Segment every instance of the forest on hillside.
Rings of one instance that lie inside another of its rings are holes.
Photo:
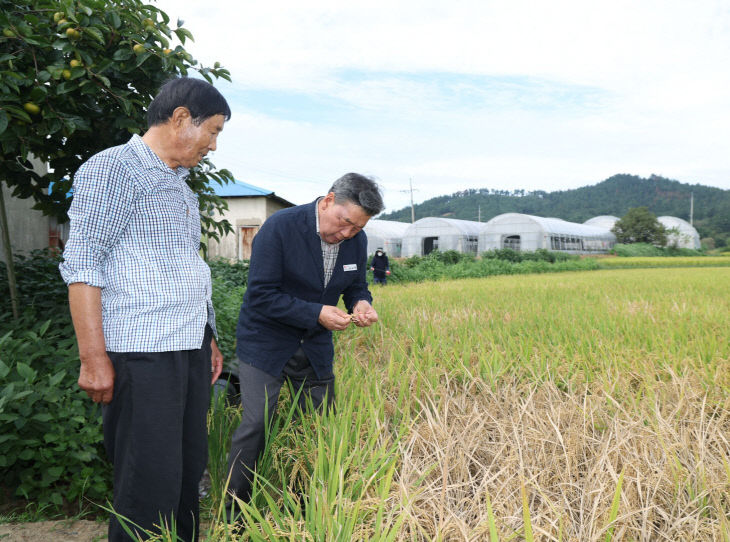
[[[550,192],[517,190],[509,191],[484,188],[466,190],[430,199],[415,206],[415,219],[431,216],[475,220],[480,216],[483,223],[499,214],[513,212],[560,218],[568,221],[581,223],[590,218],[601,215],[613,215],[621,218],[630,208],[645,206],[657,216],[668,215],[690,221],[690,197],[694,196],[693,224],[703,239],[711,239],[718,248],[730,244],[730,191],[696,184],[692,185],[654,175],[648,178],[625,174],[618,174],[595,185],[570,190]],[[411,222],[411,208],[406,208],[381,215],[379,219]]]

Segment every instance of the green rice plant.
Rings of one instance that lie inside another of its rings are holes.
[[[208,414],[208,445],[209,453],[208,470],[211,486],[208,494],[210,498],[208,505],[209,512],[218,509],[225,500],[228,477],[228,452],[230,448],[231,438],[241,419],[241,406],[231,406],[227,405],[225,393],[212,398],[214,403]]]
[[[609,542],[613,539],[614,523],[617,517],[619,509],[621,493],[621,489],[623,484],[624,474],[624,470],[622,470],[619,477],[611,506],[608,523],[607,533],[605,538],[605,542]]]
[[[526,542],[534,542],[534,538],[527,494],[525,486],[524,480],[522,480],[520,486],[522,506],[523,519],[524,525],[524,537]]]
[[[722,256],[702,256],[680,257],[663,257],[633,257],[611,258],[602,258],[598,260],[600,267],[605,269],[622,268],[641,268],[664,267],[703,267],[730,266],[730,260]]]
[[[589,273],[535,274],[389,285],[375,290],[374,304],[381,321],[369,328],[351,328],[336,335],[337,409],[320,415],[305,414],[294,420],[289,394],[284,393],[260,463],[252,503],[245,503],[242,540],[498,540],[534,539],[557,540],[722,540],[730,515],[730,451],[726,445],[730,427],[730,346],[724,338],[730,325],[730,270],[726,267],[600,270]],[[215,518],[209,530],[209,540],[228,540],[225,527]]]
[[[490,498],[488,493],[485,495],[486,499],[489,533],[490,537],[490,542],[499,542],[499,537],[497,532],[496,523],[492,507]]]

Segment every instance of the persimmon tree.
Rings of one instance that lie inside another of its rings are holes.
[[[146,127],[146,108],[162,84],[173,76],[198,74],[211,82],[217,78],[230,79],[230,73],[216,62],[212,67],[201,66],[184,48],[185,42],[193,37],[180,20],[173,27],[167,14],[154,6],[135,0],[0,0],[0,183],[8,186],[16,197],[33,199],[35,208],[64,222],[70,201],[69,195],[75,172],[82,163],[100,150],[126,142],[132,133],[142,133]],[[211,218],[213,209],[225,208],[225,202],[213,194],[210,181],[227,182],[232,179],[230,172],[216,169],[206,158],[191,174],[188,182],[200,198],[204,233],[215,238],[232,230],[227,221],[216,222]],[[13,311],[17,314],[12,255],[6,220],[2,225]],[[34,173],[30,161],[32,156],[46,164],[49,172],[43,174]],[[6,216],[0,189],[0,222]]]

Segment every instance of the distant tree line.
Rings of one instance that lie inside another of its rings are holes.
[[[668,215],[690,221],[690,193],[694,195],[694,225],[703,239],[710,239],[718,247],[730,245],[730,191],[697,184],[693,185],[653,175],[649,179],[621,173],[595,185],[571,190],[550,192],[541,191],[478,189],[469,189],[430,199],[415,206],[415,217],[439,216],[469,220],[477,220],[480,215],[484,222],[499,214],[513,212],[559,218],[580,223],[598,215],[612,215],[622,218],[631,208],[646,207],[656,216]],[[382,215],[381,219],[410,222],[412,210],[408,207]]]

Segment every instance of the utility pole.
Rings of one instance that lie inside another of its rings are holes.
[[[409,190],[400,190],[400,192],[410,192],[411,213],[412,223],[416,222],[415,221],[415,213],[413,197],[413,192],[414,190],[412,184],[412,180],[413,179],[409,178]]]
[[[478,222],[481,222],[481,207],[479,203],[478,208]]]
[[[416,222],[415,221],[415,212],[413,198],[413,193],[412,180],[413,179],[409,178],[410,196],[412,216],[412,223]]]
[[[693,191],[691,192],[690,211],[690,225],[693,225]]]

